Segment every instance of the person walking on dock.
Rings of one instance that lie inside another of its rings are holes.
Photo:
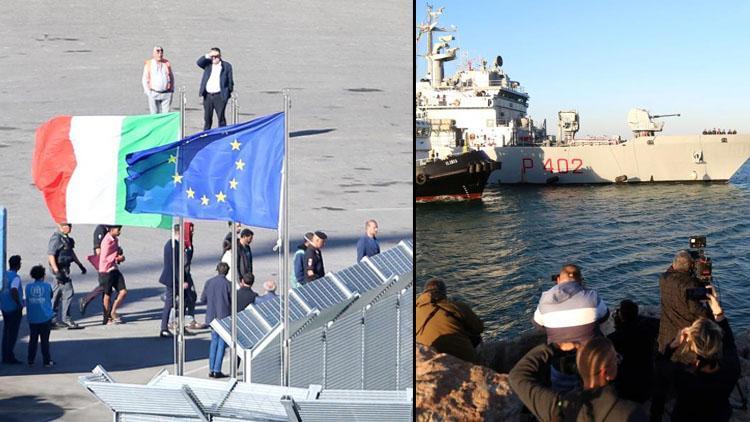
[[[16,344],[23,311],[23,288],[21,279],[18,273],[21,267],[21,258],[18,254],[10,257],[8,261],[9,269],[5,274],[5,281],[0,292],[0,309],[2,313],[3,319],[2,358],[2,363],[11,364],[20,364],[21,362],[14,355],[14,348]]]
[[[33,365],[35,360],[38,343],[41,341],[41,347],[44,367],[50,367],[55,364],[51,359],[49,343],[50,334],[53,315],[52,304],[52,287],[44,281],[45,271],[44,267],[40,265],[35,265],[30,272],[30,276],[34,281],[26,286],[27,310],[27,319],[29,323],[29,338],[27,360],[29,367]]]
[[[109,231],[102,240],[99,264],[99,272],[100,284],[104,287],[103,304],[103,318],[105,324],[118,324],[123,322],[117,313],[117,309],[121,306],[127,294],[127,290],[124,278],[119,269],[119,264],[126,260],[119,245],[118,239],[121,233],[121,225],[109,226]],[[113,289],[117,291],[117,297],[110,309],[110,300]]]
[[[210,325],[214,319],[221,319],[225,318],[231,314],[231,286],[227,281],[226,276],[229,271],[229,265],[223,262],[217,263],[217,275],[206,281],[201,297],[201,302],[206,303],[206,324]],[[212,327],[209,354],[209,378],[222,378],[226,377],[221,370],[226,344],[216,331]]]
[[[82,274],[86,274],[87,271],[78,258],[74,250],[75,246],[75,242],[73,238],[69,236],[72,229],[72,224],[65,222],[58,224],[58,229],[51,237],[48,246],[48,262],[55,277],[55,286],[53,292],[53,309],[57,309],[57,318],[58,322],[53,323],[55,328],[62,328],[75,329],[80,328],[78,324],[73,321],[70,312],[70,307],[74,294],[74,290],[72,280],[70,277],[70,267],[73,263],[77,264]]]
[[[380,248],[376,237],[378,232],[378,224],[375,220],[371,219],[365,223],[365,232],[358,241],[357,246],[357,263],[364,257],[370,257],[380,253]]]

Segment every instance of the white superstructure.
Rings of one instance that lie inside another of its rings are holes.
[[[575,138],[580,125],[578,113],[574,110],[560,111],[557,136],[548,136],[546,121],[536,122],[527,115],[529,95],[519,82],[512,79],[502,68],[502,59],[499,55],[491,64],[484,60],[479,63],[466,62],[453,76],[445,76],[444,63],[455,59],[458,48],[450,45],[454,38],[449,34],[433,40],[433,32],[449,33],[456,30],[438,27],[438,19],[444,8],[434,10],[428,5],[428,21],[418,27],[418,38],[427,35],[427,74],[416,83],[417,131],[415,138],[418,159],[433,156],[444,156],[471,149],[484,149],[490,158],[502,162],[502,168],[491,175],[489,183],[588,183],[694,181],[726,181],[750,158],[750,135],[724,134],[700,134],[684,136],[661,136],[664,122],[654,120],[673,115],[653,116],[646,110],[635,108],[629,111],[627,118],[633,134],[633,139],[609,138]]]

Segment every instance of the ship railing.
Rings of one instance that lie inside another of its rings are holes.
[[[575,139],[568,142],[568,145],[573,146],[586,146],[609,145],[616,145],[623,142],[623,140],[619,138],[592,138],[590,139]]]
[[[512,85],[504,86],[502,85],[502,81],[498,80],[490,80],[489,82],[489,86],[492,87],[499,87],[503,88],[507,90],[513,91],[521,93],[527,93],[526,89],[519,85],[520,86],[513,87]]]

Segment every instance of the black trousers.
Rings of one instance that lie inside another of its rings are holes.
[[[28,362],[31,363],[35,362],[38,341],[41,339],[41,347],[43,359],[43,363],[46,364],[51,361],[50,355],[49,340],[51,328],[51,320],[43,323],[36,324],[32,323],[29,324],[30,330],[30,335],[28,347]]]
[[[204,111],[204,130],[208,130],[212,127],[212,123],[214,111],[216,112],[218,119],[218,127],[226,126],[225,109],[226,109],[227,101],[223,99],[220,93],[212,94],[207,93],[204,97],[203,101]]]
[[[18,338],[18,334],[22,317],[22,309],[8,312],[2,311],[3,319],[2,357],[2,362],[9,362],[14,360],[15,358],[13,351]]]

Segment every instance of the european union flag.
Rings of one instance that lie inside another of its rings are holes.
[[[125,181],[126,187],[126,210],[132,213],[152,213],[212,220],[237,221],[246,225],[276,229],[278,226],[284,152],[284,113],[280,112],[239,124],[217,128],[196,134],[171,144],[126,155],[128,177]]]

